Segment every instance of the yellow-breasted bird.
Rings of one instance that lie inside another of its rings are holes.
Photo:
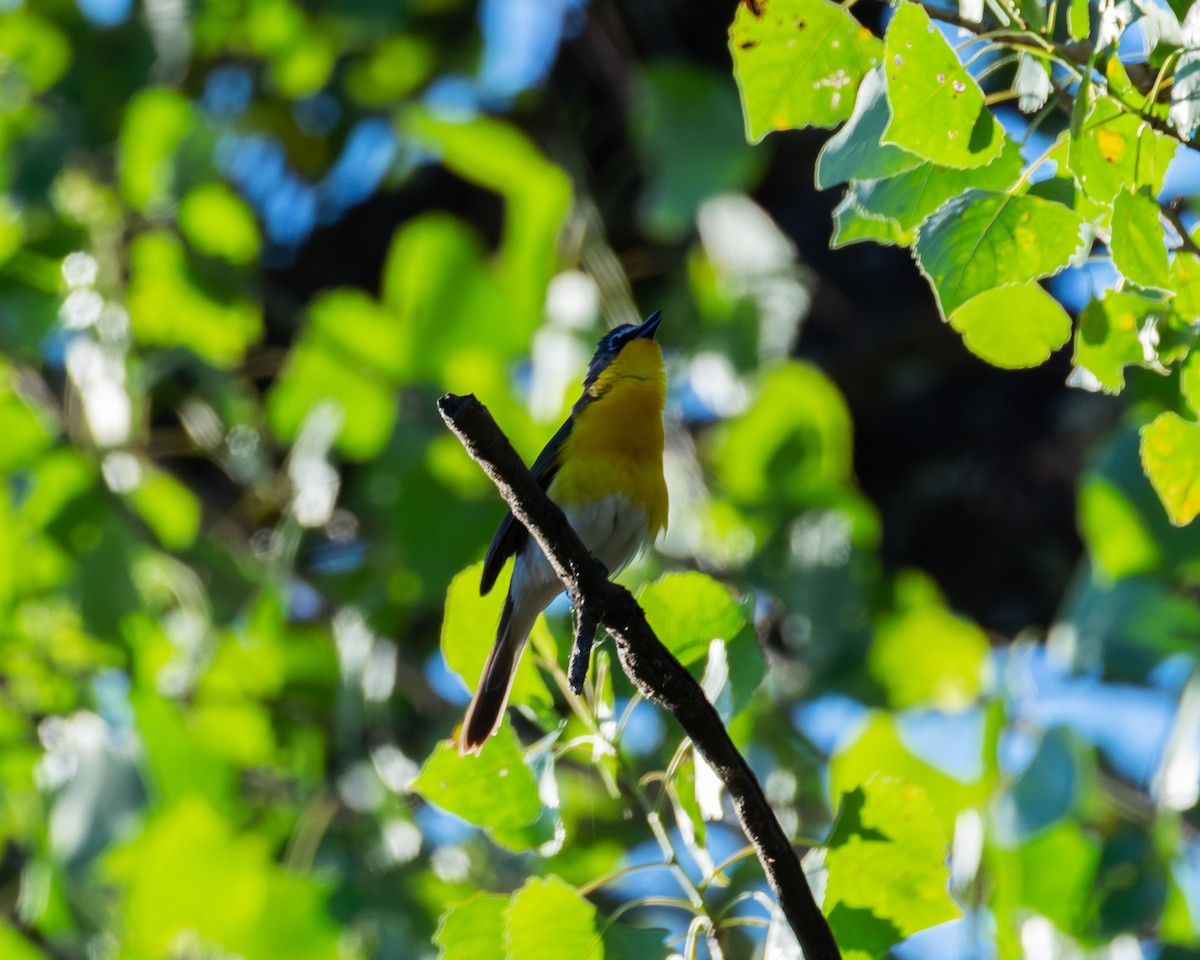
[[[668,495],[663,473],[665,372],[661,350],[653,338],[661,320],[657,311],[640,325],[621,324],[601,338],[586,374],[582,394],[567,419],[532,464],[531,471],[593,555],[613,574],[624,566],[644,543],[652,541],[667,524]],[[517,556],[494,644],[465,717],[458,742],[460,754],[477,753],[500,725],[520,657],[537,616],[563,588],[539,546],[510,512],[504,517],[486,553],[481,580],[481,595],[490,590],[509,556]]]

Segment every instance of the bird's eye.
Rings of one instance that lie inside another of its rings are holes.
[[[620,338],[618,334],[613,334],[608,338],[607,349],[611,351],[617,350],[620,342]]]

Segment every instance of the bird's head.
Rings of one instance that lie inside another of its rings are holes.
[[[584,383],[584,396],[593,395],[603,391],[611,381],[623,377],[661,377],[662,363],[661,351],[653,339],[661,320],[660,312],[656,311],[640,325],[622,324],[614,328],[601,337],[589,366]]]

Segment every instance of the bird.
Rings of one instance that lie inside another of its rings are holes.
[[[640,324],[620,324],[600,338],[584,378],[581,397],[531,466],[531,474],[559,507],[586,547],[612,575],[621,570],[647,542],[652,542],[667,525],[668,495],[663,469],[664,435],[663,419],[666,379],[662,350],[654,339],[662,317],[657,310]],[[458,744],[460,755],[479,754],[501,723],[522,652],[538,615],[563,589],[539,545],[510,511],[502,520],[485,555],[480,584],[481,596],[490,592],[510,555],[516,558],[493,646],[460,729]]]

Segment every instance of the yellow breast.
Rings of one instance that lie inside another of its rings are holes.
[[[645,510],[651,538],[666,527],[668,498],[663,472],[664,435],[662,417],[665,392],[665,373],[660,349],[652,340],[642,339],[630,342],[588,390],[594,399],[579,413],[559,459],[560,467],[549,492],[563,506],[577,505],[620,493]]]

